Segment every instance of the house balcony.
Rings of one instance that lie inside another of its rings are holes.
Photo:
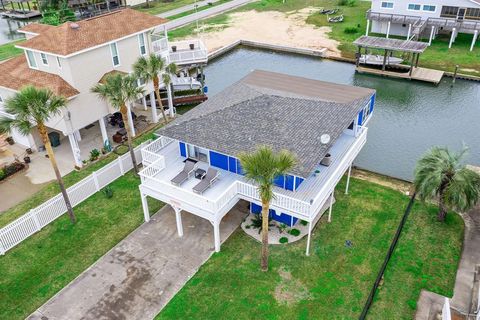
[[[169,56],[169,61],[181,66],[200,64],[205,64],[208,60],[208,52],[204,44],[201,40],[197,39],[178,41],[168,41],[165,37],[158,35],[152,35],[152,47],[154,53],[163,57]]]
[[[201,195],[192,191],[193,187],[200,181],[192,175],[187,181],[180,186],[173,185],[170,180],[183,170],[185,157],[180,156],[178,141],[165,137],[161,137],[142,150],[142,154],[145,168],[140,172],[142,182],[140,188],[142,193],[212,221],[222,217],[241,199],[261,205],[257,187],[243,176],[232,172],[216,168],[220,173],[219,177],[213,185]],[[278,187],[274,188],[275,196],[271,203],[271,208],[275,210],[306,221],[313,221],[317,216],[330,197],[336,185],[350,166],[366,142],[367,128],[362,128],[357,137],[350,133],[343,133],[329,151],[332,161],[330,166],[319,165],[313,174],[303,181],[296,191],[291,191]],[[199,168],[206,170],[210,165],[205,162],[199,162]]]

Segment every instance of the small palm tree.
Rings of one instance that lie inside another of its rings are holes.
[[[284,175],[295,165],[296,161],[295,156],[290,152],[285,150],[275,153],[269,146],[259,146],[255,152],[251,153],[243,153],[239,154],[240,163],[247,179],[257,184],[262,204],[262,244],[261,267],[262,271],[268,271],[268,237],[269,209],[270,203],[274,196],[273,190],[274,184],[274,179],[278,176]]]
[[[134,74],[135,72],[136,77],[144,79],[153,83],[154,90],[156,98],[159,103],[163,118],[165,123],[168,122],[163,105],[162,105],[160,93],[160,82],[159,75],[164,71],[165,67],[165,60],[153,53],[146,57],[141,57],[137,60],[133,66]],[[152,100],[152,108],[156,108]]]
[[[111,74],[106,77],[104,83],[100,83],[94,86],[91,91],[98,94],[103,99],[109,103],[112,107],[120,111],[127,133],[127,138],[128,146],[132,160],[133,166],[136,173],[138,173],[138,168],[132,144],[132,133],[128,119],[128,111],[127,104],[136,100],[143,96],[144,92],[142,88],[137,85],[137,78],[129,75],[126,76],[118,73],[115,74]]]
[[[5,111],[13,116],[13,118],[4,117],[0,117],[0,133],[6,133],[12,131],[15,127],[22,135],[28,135],[36,126],[44,144],[58,183],[67,208],[67,212],[72,223],[75,223],[76,219],[61,175],[56,160],[50,141],[45,123],[52,117],[60,114],[62,109],[66,106],[67,102],[64,97],[54,95],[49,89],[38,89],[32,86],[28,86],[22,89],[11,98],[5,101]]]
[[[176,76],[178,68],[176,64],[175,63],[171,63],[165,67],[165,71],[162,75],[162,80],[165,85],[169,95],[173,95],[172,82],[172,76]],[[173,106],[168,106],[172,108],[171,111],[171,115],[174,115],[173,110]]]
[[[478,202],[480,195],[480,175],[466,167],[462,161],[468,149],[466,147],[458,153],[454,153],[443,147],[434,147],[421,158],[417,163],[414,182],[417,193],[422,200],[429,199],[438,199],[439,210],[438,217],[438,221],[445,221],[447,210],[450,209],[461,211],[465,211],[471,209]]]

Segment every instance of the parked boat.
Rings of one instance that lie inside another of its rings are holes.
[[[373,55],[369,54],[367,55],[361,55],[360,59],[360,63],[362,64],[379,65],[383,65],[383,63],[384,57],[380,55]],[[386,63],[386,65],[397,65],[402,63],[403,59],[395,57],[387,56]]]
[[[344,16],[342,15],[338,16],[337,16],[330,18],[328,18],[328,21],[332,23],[336,23],[343,22],[344,18]]]
[[[174,91],[194,90],[198,90],[202,88],[202,83],[193,77],[173,77],[172,80]]]

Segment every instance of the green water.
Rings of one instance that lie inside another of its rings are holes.
[[[471,148],[467,159],[469,164],[480,165],[480,83],[460,80],[451,88],[451,79],[445,78],[439,86],[412,81],[391,79],[367,75],[356,74],[352,64],[295,55],[284,54],[260,50],[239,48],[209,63],[205,71],[210,96],[217,93],[240,79],[252,70],[261,69],[339,83],[372,88],[377,90],[377,96],[375,113],[368,125],[369,130],[367,143],[355,162],[357,166],[376,172],[411,181],[416,160],[430,147],[436,145],[448,146],[456,150],[461,149],[463,142]]]

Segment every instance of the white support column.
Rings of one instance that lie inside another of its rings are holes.
[[[142,99],[143,106],[145,111],[147,110],[147,104],[146,97],[145,95]]]
[[[368,36],[369,34],[370,25],[370,21],[368,18],[367,20],[366,32],[365,35]]]
[[[434,38],[435,30],[435,26],[432,26],[432,28],[430,34],[429,42],[429,46],[431,45],[432,41]]]
[[[214,230],[214,240],[215,252],[220,252],[220,245],[221,241],[220,236],[220,221],[216,222],[217,221],[213,222]]]
[[[171,85],[168,85],[167,88],[168,103],[169,109],[169,114],[170,118],[174,118],[175,116],[174,108],[173,103],[172,89]]]
[[[473,51],[475,45],[477,40],[479,31],[477,30],[475,30],[474,36],[471,44],[470,51]]]
[[[407,40],[409,40],[411,35],[412,24],[409,24],[407,36]]]
[[[127,113],[128,119],[128,120],[132,136],[133,137],[137,136],[136,135],[133,120],[131,112],[132,106],[132,104],[131,103],[127,103],[127,109],[128,115]]]
[[[311,235],[312,227],[312,222],[309,222],[308,224],[308,228],[307,243],[306,252],[306,256],[309,256],[310,254]]]
[[[103,117],[98,120],[99,122],[100,129],[102,137],[103,144],[105,145],[106,141],[110,144],[109,138],[107,132],[105,122],[105,118]]]
[[[77,143],[82,140],[82,138],[79,130],[75,130],[77,131],[74,131],[74,133]]]
[[[350,180],[352,165],[351,163],[348,170],[347,182],[346,183],[346,187],[345,194],[348,194]]]
[[[149,222],[150,220],[150,215],[147,198],[147,195],[146,195],[142,193],[141,192],[142,209],[143,207],[144,218],[145,222]]]
[[[451,48],[455,38],[456,28],[453,28],[449,44],[449,48]]]
[[[181,216],[181,209],[176,207],[173,207],[174,211],[175,211],[176,217],[177,230],[179,237],[183,237],[183,228]]]
[[[389,38],[390,33],[391,21],[388,21],[387,26],[386,38]]]
[[[83,164],[81,160],[81,155],[77,140],[74,133],[72,133],[68,135],[68,136],[70,143],[70,144],[72,151],[75,164],[75,166],[80,168],[84,165]]]
[[[331,220],[332,209],[333,205],[334,191],[332,191],[330,198],[329,210],[328,217],[328,221],[330,224]]]
[[[152,114],[152,122],[154,123],[158,123],[158,118],[156,105],[155,94],[153,91],[152,93],[150,93],[151,108]]]

